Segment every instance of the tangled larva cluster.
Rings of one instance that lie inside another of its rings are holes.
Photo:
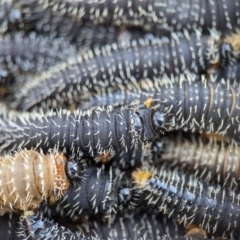
[[[162,212],[177,219],[180,223],[196,225],[210,233],[216,236],[221,236],[233,239],[239,239],[240,229],[240,206],[239,202],[240,198],[240,193],[238,189],[234,188],[224,188],[220,185],[212,185],[208,182],[202,180],[191,174],[181,171],[176,168],[173,170],[163,165],[160,169],[151,171],[145,169],[132,172],[132,177],[136,184],[136,188],[139,189],[140,200],[141,204],[156,208]]]
[[[1,187],[0,196],[0,214],[17,210],[27,210],[36,208],[43,200],[52,195],[54,195],[58,198],[64,193],[66,192],[69,187],[69,180],[65,171],[67,162],[66,158],[63,154],[45,155],[32,150],[23,150],[13,156],[0,156],[0,183]]]
[[[104,154],[108,152],[114,155],[115,151],[122,149],[125,150],[135,147],[142,148],[143,144],[154,138],[157,133],[165,128],[164,114],[160,108],[148,108],[144,106],[114,108],[110,107],[104,108],[97,108],[91,111],[84,112],[80,111],[72,113],[64,111],[58,113],[38,114],[20,114],[10,117],[2,117],[0,125],[0,152],[6,152],[11,151],[17,148],[23,148],[32,149],[30,148],[40,149],[45,153],[51,148],[56,148],[69,154],[80,156],[85,155],[95,157]]]
[[[240,240],[239,143],[240,89],[238,80],[240,55],[240,0],[111,0],[0,0],[0,216],[0,239],[28,239],[131,240],[198,240],[202,239],[223,240]]]
[[[83,53],[74,58],[71,57],[65,61],[49,69],[35,79],[23,86],[15,97],[17,101],[11,105],[15,108],[23,111],[35,109],[39,109],[58,108],[67,102],[69,104],[78,103],[92,95],[90,94],[99,95],[107,89],[115,89],[119,87],[126,88],[132,91],[129,87],[133,85],[133,92],[138,86],[137,82],[145,78],[150,79],[159,78],[165,75],[169,76],[176,75],[187,71],[191,71],[197,74],[205,73],[216,65],[221,65],[229,61],[233,61],[234,57],[230,54],[222,54],[222,48],[226,43],[222,42],[219,36],[208,36],[190,35],[186,32],[185,34],[175,34],[173,39],[163,38],[165,39],[142,40],[131,42],[127,45],[118,46],[114,44],[105,47],[100,50],[93,52],[90,50]],[[232,51],[231,45],[228,52]]]

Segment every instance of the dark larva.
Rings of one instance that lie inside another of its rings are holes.
[[[167,235],[178,238],[180,234],[183,234],[183,229],[175,224],[174,221],[168,220],[164,217],[161,219],[157,219],[153,216],[136,216],[131,219],[126,217],[124,218],[122,217],[117,219],[114,223],[110,225],[95,221],[92,223],[81,226],[78,232],[71,232],[66,228],[59,226],[55,223],[46,219],[43,219],[38,216],[32,215],[26,216],[21,219],[22,230],[21,232],[23,237],[30,237],[30,239],[51,239],[47,237],[51,235],[52,239],[63,239],[63,238],[75,240],[75,239],[94,240],[102,240],[106,239],[117,240],[123,239],[140,240],[148,240],[150,239],[161,240],[163,236],[167,236]],[[191,238],[182,238],[186,240]]]
[[[159,108],[149,108],[140,105],[138,106],[130,106],[115,109],[111,107],[101,108],[97,108],[91,111],[82,112],[78,111],[72,113],[65,111],[59,111],[59,113],[37,114],[17,114],[5,113],[6,109],[0,108],[3,111],[0,123],[0,152],[6,152],[15,150],[19,148],[23,148],[32,149],[30,148],[40,149],[45,153],[51,148],[57,149],[71,155],[77,154],[78,156],[85,155],[95,157],[107,153],[114,155],[115,151],[131,149],[133,147],[143,148],[143,145],[154,138],[157,132],[164,131],[165,122],[164,121],[164,115]]]
[[[134,204],[135,198],[134,191],[131,191],[131,186],[127,178],[123,178],[123,173],[117,173],[110,168],[109,170],[105,170],[101,167],[98,168],[94,167],[87,167],[82,177],[83,179],[78,185],[72,186],[68,189],[67,193],[53,205],[49,207],[49,204],[43,203],[41,209],[47,216],[51,217],[55,212],[63,216],[68,216],[72,218],[81,214],[95,214],[99,213],[110,216],[121,210],[126,209],[132,209],[136,207]]]
[[[240,195],[239,190],[230,188],[224,188],[219,185],[212,185],[207,182],[200,179],[191,174],[180,171],[176,168],[173,170],[163,165],[160,169],[153,173],[152,172],[145,173],[147,170],[133,172],[132,176],[136,184],[136,188],[139,189],[139,195],[142,195],[142,203],[138,202],[138,206],[141,204],[145,206],[154,207],[158,208],[162,212],[166,213],[170,216],[177,217],[178,222],[182,222],[185,224],[192,224],[196,225],[210,233],[219,236],[225,236],[232,239],[239,239],[240,229],[240,203],[239,205]]]
[[[178,132],[162,137],[160,141],[156,141],[153,148],[153,162],[155,165],[165,161],[171,163],[171,166],[181,166],[182,169],[187,169],[195,173],[207,181],[214,181],[224,185],[227,184],[240,186],[239,180],[240,176],[240,163],[239,159],[240,153],[240,148],[233,142],[228,143],[223,141],[219,142],[215,140],[208,140],[200,136],[195,136],[192,134],[184,137],[182,132]]]
[[[175,221],[171,219],[167,219],[165,216],[161,215],[157,216],[153,215],[147,215],[143,213],[142,214],[130,215],[121,217],[117,217],[112,224],[108,224],[101,220],[90,222],[90,224],[84,224],[78,225],[78,230],[80,236],[87,240],[94,239],[102,240],[107,239],[117,240],[121,239],[142,240],[162,240],[163,236],[168,236],[173,238],[177,238],[184,235],[184,230],[183,226],[177,225]]]
[[[36,1],[32,0],[27,1],[25,0],[16,0],[12,1],[10,0],[5,3],[0,2],[0,7],[2,11],[3,15],[0,16],[0,32],[7,33],[12,32],[15,30],[20,30],[26,32],[26,33],[33,32],[53,38],[57,38],[61,37],[65,39],[65,41],[74,44],[78,48],[91,47],[103,45],[108,43],[117,42],[120,36],[120,29],[118,28],[105,25],[99,25],[97,26],[90,23],[81,23],[78,21],[74,20],[67,16],[60,16],[59,14],[55,14],[49,9],[45,9],[38,5]]]
[[[24,210],[36,208],[43,200],[52,195],[56,196],[58,198],[67,191],[69,184],[68,178],[65,172],[67,161],[64,155],[60,154],[56,154],[44,155],[32,150],[23,150],[12,156],[4,156],[0,157],[0,183],[1,187],[0,196],[0,213],[1,215],[7,212],[11,212],[15,210]]]
[[[25,72],[28,71],[35,73],[46,69],[50,66],[60,61],[62,61],[76,53],[76,48],[68,44],[62,39],[58,39],[54,40],[47,37],[39,36],[33,33],[25,37],[23,34],[17,34],[5,36],[0,38],[0,53],[1,63],[4,64],[9,71],[14,71],[18,69]]]
[[[239,82],[240,76],[240,64],[238,63],[239,64],[230,65],[223,67],[219,68],[217,72],[215,74],[216,78],[217,81],[221,81],[221,79],[228,79],[233,82],[235,81]]]
[[[0,85],[5,86],[7,93],[13,92],[17,90],[18,92],[20,85],[26,82],[26,75],[20,77],[20,74],[26,74],[26,72],[35,73],[45,70],[56,63],[64,60],[68,57],[76,54],[76,48],[70,45],[62,39],[58,39],[54,40],[46,37],[41,36],[37,36],[33,32],[31,35],[25,36],[22,34],[14,34],[14,36],[5,36],[0,38]]]
[[[221,51],[222,45],[218,35],[217,39],[211,36],[204,36],[200,37],[196,35],[189,36],[187,32],[184,34],[174,34],[174,40],[164,39],[142,40],[124,43],[120,47],[115,44],[103,48],[99,51],[94,53],[90,50],[81,55],[70,58],[65,62],[51,68],[21,88],[16,97],[16,102],[12,105],[19,110],[31,110],[35,108],[47,109],[61,106],[66,102],[70,104],[76,101],[80,101],[89,97],[93,94],[99,94],[107,88],[112,89],[128,86],[132,83],[137,86],[137,82],[143,79],[153,79],[157,77],[177,75],[182,72],[189,71],[197,73],[205,73],[212,65],[221,64],[226,61],[225,56],[222,60]]]
[[[46,219],[43,219],[38,216],[30,214],[31,213],[26,213],[25,216],[21,216],[21,226],[19,235],[21,239],[25,239],[36,240],[34,239],[43,240],[60,240],[64,239],[75,240],[86,240],[82,238],[81,238],[78,233],[74,233],[69,230],[65,227],[59,226],[55,223]]]
[[[110,93],[110,99],[107,98],[111,90],[105,89],[105,94],[103,90],[102,92],[105,104],[113,104],[112,96],[115,94],[121,95],[123,101],[119,104],[126,104],[135,100],[143,102],[152,99],[153,105],[156,103],[161,105],[167,114],[166,118],[166,122],[172,122],[167,130],[168,131],[181,129],[185,131],[204,131],[210,133],[214,132],[214,133],[232,138],[239,143],[240,139],[239,131],[240,101],[239,95],[240,87],[238,81],[227,80],[215,81],[215,77],[207,78],[190,74],[185,75],[180,75],[171,79],[164,77],[160,79],[155,79],[151,81],[144,80],[139,82],[139,84],[129,85],[124,92],[121,87]],[[98,99],[98,104],[101,104],[101,95],[95,98]],[[95,99],[88,101],[98,105]]]
[[[4,214],[4,215],[0,217],[0,239],[9,240],[19,240],[23,239],[17,234],[21,231],[20,229],[19,216],[14,214]]]
[[[46,9],[50,8],[59,14],[64,15],[68,15],[83,21],[90,21],[96,24],[100,24],[131,25],[147,27],[151,29],[154,28],[160,29],[166,32],[175,32],[184,29],[192,30],[197,29],[201,29],[205,34],[209,28],[215,28],[222,31],[232,30],[235,27],[240,26],[239,18],[240,12],[239,0],[234,0],[228,1],[224,0],[214,1],[209,0],[199,1],[198,0],[184,1],[180,2],[176,0],[166,1],[142,1],[138,0],[130,1],[118,0],[113,2],[107,0],[102,2],[80,1],[71,1],[60,0],[56,1],[50,0],[38,0]]]

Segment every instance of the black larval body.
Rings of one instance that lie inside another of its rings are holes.
[[[172,40],[166,39],[141,40],[123,43],[122,45],[113,44],[102,48],[94,52],[90,50],[76,56],[70,57],[66,61],[56,65],[44,72],[39,76],[23,86],[19,92],[15,96],[16,102],[12,104],[14,108],[24,111],[28,110],[39,109],[57,108],[63,106],[64,102],[70,105],[104,92],[106,88],[112,91],[120,86],[125,90],[132,90],[129,86],[134,85],[133,90],[141,80],[146,79],[150,81],[163,76],[176,76],[187,71],[190,71],[197,74],[204,74],[216,64],[221,65],[231,60],[221,54],[222,44],[227,44],[222,42],[219,37],[217,41],[213,36],[204,36],[192,35],[186,34],[175,34]]]
[[[86,0],[82,1],[46,0],[38,0],[39,3],[47,9],[51,9],[55,12],[61,15],[67,15],[80,21],[89,21],[98,24],[108,23],[109,24],[119,25],[142,26],[146,28],[162,30],[163,33],[180,31],[183,29],[187,29],[191,31],[195,29],[200,29],[204,33],[208,32],[209,28],[215,28],[221,31],[230,31],[239,26],[240,5],[238,0],[230,0],[232,1],[222,0],[217,1],[205,0],[200,1],[198,0],[183,1],[173,0],[169,1],[163,0],[146,0],[148,1],[134,0],[129,1],[121,0],[114,1],[108,0],[98,2],[94,2]]]
[[[203,229],[207,232],[216,236],[225,236],[232,239],[240,239],[240,205],[239,201],[240,197],[240,191],[236,188],[225,188],[220,185],[213,185],[189,173],[181,171],[177,168],[172,169],[164,165],[154,171],[152,175],[147,179],[139,179],[142,180],[141,186],[136,183],[139,190],[139,195],[142,195],[142,205],[151,208],[156,208],[160,211],[165,213],[177,219],[179,223],[190,224],[196,225]]]
[[[97,108],[91,111],[77,111],[73,113],[63,111],[58,113],[50,112],[47,114],[34,113],[36,114],[13,113],[9,112],[2,106],[2,111],[0,129],[1,133],[0,140],[0,152],[7,152],[22,148],[31,149],[41,149],[46,153],[49,148],[54,148],[72,155],[82,156],[83,155],[95,157],[109,152],[113,154],[121,149],[126,150],[135,147],[142,148],[145,143],[154,138],[158,131],[164,128],[164,115],[160,109],[154,109],[145,107],[140,105],[140,106],[117,108],[108,107],[104,108]]]

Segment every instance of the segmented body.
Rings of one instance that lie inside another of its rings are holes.
[[[0,183],[1,187],[0,196],[0,214],[4,214],[6,212],[11,212],[15,210],[27,210],[36,208],[43,200],[52,195],[56,195],[56,197],[60,197],[64,193],[65,193],[69,186],[69,181],[66,175],[65,170],[66,160],[65,156],[61,154],[49,155],[44,155],[32,150],[23,150],[12,156],[4,156],[0,157]]]
[[[164,162],[168,162],[172,166],[179,166],[180,168],[189,170],[207,181],[223,184],[239,186],[240,166],[239,155],[240,157],[240,148],[233,142],[228,143],[224,141],[210,140],[200,136],[196,136],[188,134],[188,136],[184,136],[182,132],[174,133],[163,137],[158,141],[155,144],[153,148],[153,161],[154,165]]]
[[[185,75],[180,75],[171,79],[164,77],[160,79],[155,79],[150,81],[145,80],[138,83],[140,84],[128,85],[129,90],[124,90],[120,87],[108,94],[108,89],[105,89],[104,92],[95,98],[88,100],[93,104],[100,105],[108,104],[123,105],[136,100],[144,102],[152,98],[153,103],[160,104],[166,113],[167,113],[166,122],[172,121],[167,131],[180,129],[186,131],[204,131],[210,133],[212,132],[232,138],[237,142],[240,143],[239,130],[239,113],[240,102],[239,95],[240,87],[238,81],[226,80],[216,81],[215,77],[211,79],[190,74]],[[113,96],[121,96],[122,101],[118,102],[117,103]]]
[[[152,29],[156,28],[164,31],[165,32],[173,32],[180,31],[183,29],[193,30],[199,28],[205,33],[208,32],[209,28],[215,28],[222,31],[232,30],[235,27],[239,27],[240,6],[239,1],[235,0],[228,1],[224,0],[214,1],[209,0],[197,1],[199,0],[183,1],[180,2],[176,0],[166,1],[146,1],[134,0],[130,1],[118,0],[113,2],[109,0],[98,2],[86,1],[44,0],[38,0],[39,4],[41,4],[47,9],[51,8],[52,10],[61,15],[68,15],[74,18],[83,21],[90,21],[96,24],[100,24],[131,25],[141,26]]]
[[[160,240],[163,236],[167,235],[178,238],[179,236],[183,235],[183,229],[177,226],[174,221],[168,220],[165,218],[161,219],[157,219],[153,216],[141,216],[141,218],[136,216],[132,219],[125,217],[117,218],[115,222],[109,226],[105,223],[94,221],[93,223],[87,224],[80,226],[79,232],[72,233],[64,227],[60,227],[55,223],[45,219],[33,215],[31,216],[23,217],[21,223],[25,227],[22,232],[23,237],[31,237],[35,239],[50,239],[46,237],[51,235],[52,239],[62,239],[64,235],[68,239],[76,240],[74,239],[85,239],[90,240],[99,239],[97,240],[110,239],[116,240],[123,239],[129,239],[133,240],[146,239],[153,239]],[[29,226],[31,231],[29,231],[27,226]],[[183,238],[187,240],[189,238]]]
[[[210,233],[219,236],[225,236],[232,239],[239,239],[240,229],[240,206],[239,202],[240,198],[240,194],[238,189],[228,188],[224,188],[219,185],[212,185],[207,182],[200,179],[189,173],[180,171],[177,168],[173,169],[163,166],[147,178],[143,178],[141,172],[134,172],[133,176],[143,200],[143,206],[156,207],[160,211],[166,213],[170,216],[177,218],[178,222],[186,224],[192,224],[196,225]]]
[[[115,151],[119,151],[121,149],[126,150],[135,147],[142,148],[143,144],[154,138],[155,134],[165,128],[164,115],[159,108],[154,109],[140,106],[115,108],[110,107],[104,108],[96,108],[95,110],[85,112],[77,111],[73,113],[65,112],[42,114],[20,114],[16,115],[12,114],[12,117],[5,117],[9,114],[3,114],[7,111],[3,109],[3,113],[0,126],[1,135],[0,138],[0,152],[4,151],[6,152],[16,150],[16,148],[23,148],[32,149],[30,148],[41,149],[45,153],[50,148],[57,149],[73,156],[75,154],[79,155],[96,156],[104,154],[108,152],[114,155]]]
[[[232,61],[221,54],[222,44],[219,38],[217,40],[213,37],[209,36],[204,36],[200,37],[196,35],[189,36],[186,32],[186,36],[174,34],[174,40],[165,39],[142,40],[125,43],[120,46],[115,44],[105,47],[94,53],[90,50],[81,55],[69,59],[62,63],[51,68],[21,88],[16,95],[16,102],[12,105],[19,110],[45,109],[61,107],[65,103],[71,104],[82,100],[88,98],[93,95],[102,93],[106,88],[113,90],[121,86],[130,90],[135,90],[129,88],[130,84],[136,85],[142,79],[152,79],[166,75],[170,76],[177,75],[186,71],[191,71],[197,74],[204,73],[214,65],[225,64],[227,60]]]
[[[58,39],[54,40],[50,38],[37,35],[33,33],[29,35],[25,36],[21,33],[12,35],[5,36],[0,38],[0,51],[1,63],[5,64],[7,69],[11,71],[19,69],[19,70],[24,72],[29,71],[33,73],[39,72],[44,70],[48,68],[58,62],[64,60],[68,57],[76,53],[76,48],[66,42],[62,39]]]
[[[55,14],[49,9],[45,9],[40,6],[35,0],[25,1],[27,0],[9,0],[0,2],[1,13],[0,22],[0,32],[5,33],[10,33],[19,30],[23,31],[27,33],[32,32],[50,37],[52,39],[61,37],[65,39],[66,42],[74,44],[78,48],[87,48],[92,47],[96,45],[101,45],[113,42],[117,42],[120,33],[120,29],[118,28],[105,25],[99,26],[94,25],[90,23],[81,23],[66,16],[60,16],[59,14]]]
[[[178,226],[174,220],[168,219],[164,216],[147,215],[142,213],[129,216],[117,217],[114,222],[110,225],[100,220],[96,221],[90,222],[90,224],[82,224],[78,226],[79,235],[86,239],[112,239],[116,240],[121,239],[132,239],[130,240],[149,239],[162,240],[163,236],[167,236],[178,239],[180,236],[184,236],[184,229],[182,226]]]
[[[232,81],[236,81],[239,82],[240,76],[240,65],[239,63],[237,64],[231,65],[220,68],[218,70],[215,74],[216,77],[217,75],[217,80],[220,81],[222,80],[220,79],[228,79]]]
[[[48,204],[42,203],[42,211],[51,217],[56,212],[62,216],[68,216],[72,218],[76,217],[82,214],[98,214],[111,215],[116,213],[124,209],[132,209],[137,206],[134,206],[134,194],[131,190],[131,184],[127,180],[123,178],[122,174],[117,174],[111,167],[108,171],[100,167],[87,167],[84,172],[82,178],[84,179],[76,186],[72,185],[68,190],[64,197],[60,199],[52,206]]]
[[[0,233],[0,237],[1,239],[10,240],[19,240],[23,239],[17,234],[21,231],[20,229],[19,216],[14,214],[4,214],[4,216],[1,216],[0,219],[0,229],[1,229]]]

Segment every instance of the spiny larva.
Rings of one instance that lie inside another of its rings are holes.
[[[66,158],[63,154],[59,153],[45,155],[33,150],[23,150],[13,155],[5,155],[0,157],[0,184],[1,188],[0,195],[0,215],[4,214],[6,212],[19,211],[24,211],[30,209],[35,209],[44,200],[52,195],[58,198],[66,192],[70,184],[70,180],[72,180],[77,172],[73,171],[78,169],[74,162],[67,162]]]
[[[93,96],[99,95],[107,89],[113,91],[120,87],[131,90],[130,86],[133,85],[132,92],[142,79],[146,79],[149,81],[165,76],[177,76],[181,73],[188,72],[192,72],[198,74],[205,74],[217,66],[221,66],[236,60],[235,52],[229,44],[222,41],[219,34],[211,36],[203,36],[199,33],[191,35],[185,31],[182,35],[173,33],[172,39],[165,38],[163,39],[155,38],[151,40],[141,39],[137,41],[130,41],[117,45],[116,43],[99,49],[86,51],[82,54],[68,58],[65,62],[62,62],[50,68],[41,74],[32,79],[21,87],[15,96],[16,101],[10,105],[14,108],[23,111],[29,111],[35,109],[39,109],[46,110],[50,108],[68,107],[80,102]],[[224,47],[226,44],[230,47],[226,50]]]

